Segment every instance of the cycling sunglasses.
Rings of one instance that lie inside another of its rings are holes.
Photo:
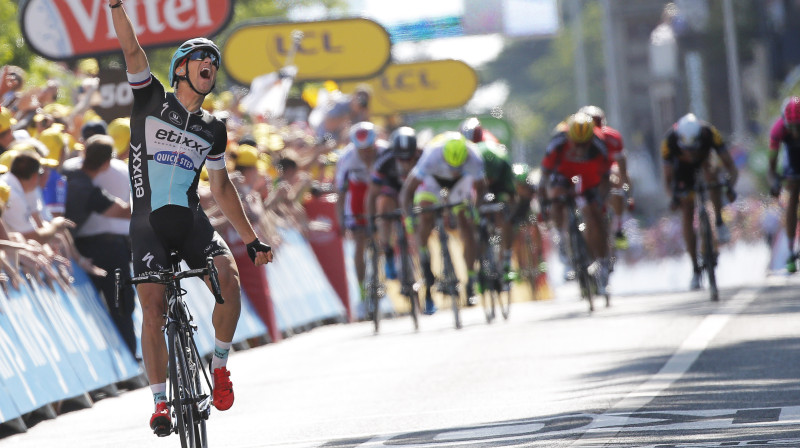
[[[219,58],[215,53],[208,50],[197,50],[191,53],[190,53],[187,59],[190,60],[195,60],[202,61],[207,58],[211,58],[211,63],[217,68],[219,68]]]

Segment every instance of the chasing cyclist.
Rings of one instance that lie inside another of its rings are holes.
[[[370,184],[367,196],[367,213],[369,217],[370,237],[375,237],[376,232],[383,251],[385,260],[385,273],[387,279],[397,279],[397,273],[391,236],[393,226],[389,220],[384,220],[379,223],[381,227],[377,228],[373,217],[377,214],[390,213],[399,207],[398,197],[404,182],[419,157],[416,134],[413,128],[404,126],[395,130],[390,137],[388,151],[384,151],[378,158],[373,167]]]
[[[599,107],[591,105],[586,105],[579,110],[589,115],[594,120],[595,128],[600,130],[607,148],[610,162],[610,193],[608,197],[608,203],[612,211],[611,224],[611,229],[614,233],[614,242],[616,249],[623,250],[627,249],[629,245],[626,236],[623,231],[623,222],[626,205],[632,205],[631,184],[627,169],[627,160],[622,137],[619,131],[607,125],[604,111]]]
[[[515,239],[515,252],[519,268],[525,278],[529,280],[535,297],[540,297],[545,295],[542,290],[547,290],[547,266],[544,255],[544,241],[538,223],[539,215],[537,196],[538,187],[541,176],[541,170],[531,170],[530,166],[524,163],[515,163],[512,167],[516,192],[518,200],[510,215],[509,221],[518,235]],[[529,236],[530,245],[527,244]]]
[[[789,252],[789,256],[786,262],[786,268],[789,273],[797,272],[797,253],[795,249],[795,237],[797,229],[798,197],[800,193],[800,97],[792,96],[785,100],[782,109],[782,115],[774,124],[771,129],[769,146],[770,152],[768,177],[770,184],[770,193],[776,197],[780,194],[781,184],[781,177],[777,173],[777,161],[781,144],[785,146],[783,177],[788,195],[788,201],[785,211],[785,227]]]
[[[335,186],[338,193],[337,210],[342,234],[348,229],[355,244],[355,266],[362,299],[365,295],[364,280],[366,267],[364,258],[367,224],[365,205],[368,189],[371,182],[372,167],[379,155],[383,153],[386,148],[386,141],[378,140],[375,125],[370,122],[360,122],[351,126],[349,131],[350,143],[345,147],[341,156],[336,165]]]
[[[436,136],[425,146],[421,157],[403,184],[400,196],[401,206],[406,215],[406,223],[409,231],[414,231],[413,205],[427,207],[440,202],[440,192],[444,189],[450,190],[447,199],[448,205],[471,201],[473,197],[473,189],[477,194],[476,203],[481,204],[486,188],[482,160],[474,144],[456,132],[446,132]],[[467,206],[454,208],[464,249],[464,257],[468,272],[468,280],[466,291],[468,305],[475,305],[478,301],[474,291],[476,276],[474,268],[476,257],[475,227],[473,220],[468,216]],[[420,262],[426,282],[426,302],[424,313],[433,314],[437,309],[432,299],[431,288],[435,280],[431,267],[431,258],[427,243],[434,224],[434,215],[425,212],[420,218],[416,233],[418,238]]]
[[[559,234],[559,244],[563,246],[567,240],[564,204],[556,199],[574,193],[584,198],[578,202],[586,225],[585,237],[592,256],[598,263],[598,267],[595,271],[599,295],[605,295],[611,265],[609,254],[607,227],[605,223],[603,209],[608,191],[610,161],[602,135],[595,127],[592,117],[582,112],[578,112],[556,127],[556,133],[549,143],[542,164],[542,181],[539,186],[540,190],[540,200],[551,207],[550,215]]]
[[[213,377],[213,405],[222,411],[232,407],[234,396],[226,361],[240,313],[240,287],[237,267],[227,245],[213,228],[199,204],[197,184],[203,166],[207,166],[212,194],[225,215],[247,246],[248,253],[256,266],[268,263],[274,258],[270,247],[260,242],[245,215],[238,195],[228,176],[224,158],[227,136],[225,125],[201,107],[203,100],[214,88],[221,57],[218,47],[208,39],[196,38],[183,43],[174,54],[170,63],[169,80],[175,93],[167,93],[161,82],[151,73],[147,57],[140,44],[121,0],[108,0],[113,24],[126,62],[128,79],[133,91],[129,168],[133,199],[130,232],[133,251],[134,275],[139,276],[167,269],[170,264],[169,251],[176,248],[191,268],[204,268],[206,256],[214,256],[225,304],[215,304],[212,319],[215,330],[215,350],[210,365]],[[141,343],[143,358],[156,408],[149,425],[158,436],[167,436],[171,431],[170,413],[166,401],[167,348],[162,330],[165,320],[164,286],[159,284],[140,284],[137,288],[143,314]]]
[[[484,174],[487,186],[487,201],[498,203],[504,203],[509,210],[515,209],[517,201],[517,192],[514,182],[514,176],[505,146],[487,141],[482,141],[476,145],[484,164]],[[516,274],[511,271],[511,262],[513,242],[513,223],[507,216],[498,212],[495,216],[496,226],[501,229],[503,254],[504,281],[508,283],[516,278]]]
[[[698,263],[696,236],[694,225],[695,202],[694,197],[695,173],[699,167],[709,186],[709,195],[715,211],[717,235],[717,241],[729,239],[729,231],[722,221],[721,210],[721,187],[718,173],[711,161],[712,150],[716,153],[723,164],[729,176],[728,183],[731,192],[736,183],[738,171],[718,130],[710,124],[700,120],[693,113],[688,113],[679,119],[666,134],[660,146],[663,160],[665,185],[668,193],[672,195],[671,208],[681,210],[684,240],[693,266],[693,274],[689,289],[695,290],[700,288],[701,270]]]

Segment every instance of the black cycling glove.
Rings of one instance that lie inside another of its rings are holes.
[[[269,245],[262,243],[257,237],[254,241],[246,245],[248,255],[254,263],[258,252],[262,252],[267,253],[271,251],[271,247]]]

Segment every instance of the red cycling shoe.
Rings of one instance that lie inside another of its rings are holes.
[[[169,409],[166,402],[160,402],[156,404],[156,410],[152,415],[150,421],[150,426],[151,428],[157,436],[162,437],[168,436],[171,432],[172,428]]]
[[[214,381],[213,398],[213,404],[217,409],[222,411],[230,409],[234,401],[234,393],[232,388],[232,384],[230,380],[230,373],[224,366],[213,370]]]

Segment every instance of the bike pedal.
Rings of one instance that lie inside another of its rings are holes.
[[[172,430],[171,426],[161,425],[160,426],[156,426],[153,430],[154,434],[159,437],[165,437],[169,436],[172,432]]]

